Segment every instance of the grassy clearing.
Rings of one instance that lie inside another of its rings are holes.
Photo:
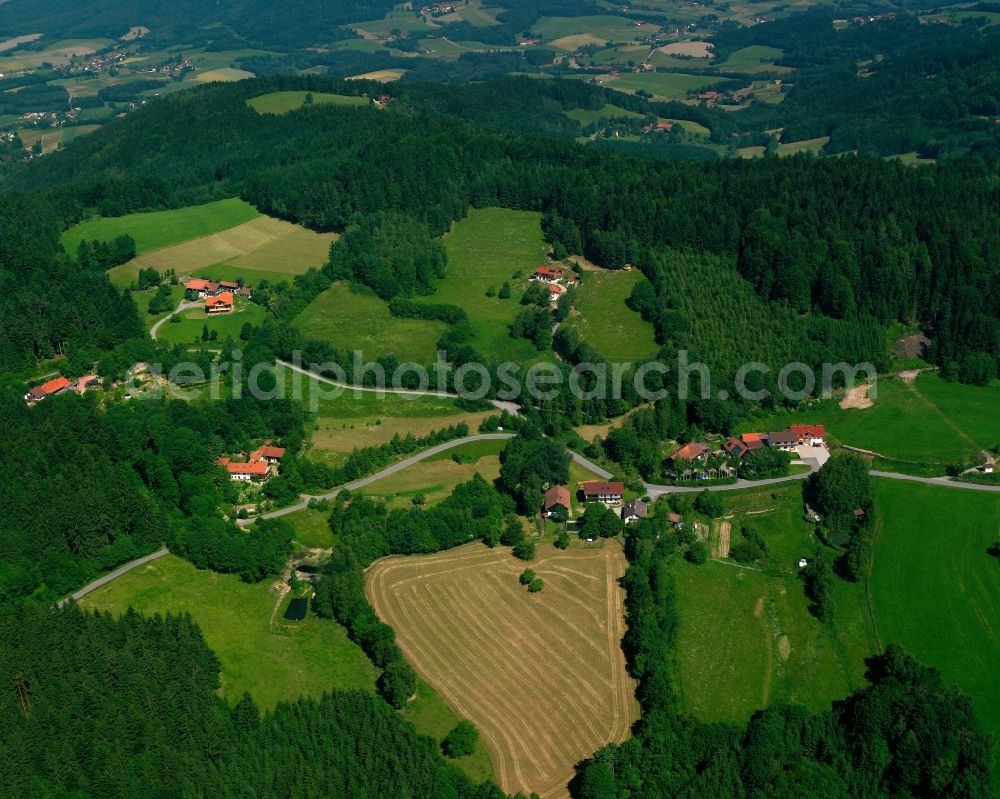
[[[386,443],[396,434],[404,437],[409,433],[419,436],[441,428],[465,422],[474,433],[481,422],[490,412],[470,413],[459,410],[453,399],[431,396],[413,397],[340,389],[284,368],[279,367],[279,380],[286,397],[300,400],[311,413],[312,429],[310,456],[320,460],[339,463],[354,449]]]
[[[393,354],[402,361],[413,361],[423,364],[432,364],[436,359],[436,343],[447,328],[444,323],[412,319],[398,319],[389,312],[387,303],[373,294],[353,290],[347,282],[338,282],[315,299],[295,320],[296,326],[309,338],[326,341],[339,350],[359,350],[370,359],[378,355]]]
[[[246,102],[259,113],[278,114],[285,114],[305,106],[305,99],[309,92],[303,91],[282,91],[265,94],[251,99]],[[356,96],[349,96],[318,92],[312,93],[314,105],[368,106],[370,102],[367,98]]]
[[[446,452],[371,484],[363,489],[361,493],[385,498],[392,507],[407,507],[418,494],[423,495],[427,504],[432,505],[445,499],[456,486],[471,479],[477,473],[490,482],[499,477],[500,464],[499,454],[506,445],[506,441],[488,441],[471,443]],[[454,460],[455,455],[464,461],[460,463]]]
[[[734,51],[726,61],[718,65],[718,69],[725,71],[744,72],[751,72],[771,69],[773,61],[785,54],[783,49],[760,45],[753,45]]]
[[[624,361],[640,359],[655,354],[658,348],[654,338],[652,325],[642,319],[638,313],[628,308],[625,304],[634,287],[644,277],[636,269],[629,272],[621,271],[587,273],[585,282],[578,289],[575,307],[579,314],[574,316],[569,324],[577,328],[585,340],[593,346],[605,358]]]
[[[208,315],[202,306],[184,312],[175,317],[180,322],[168,321],[159,328],[158,339],[167,343],[184,344],[201,344],[203,331],[206,326],[210,334],[214,331],[217,336],[216,342],[207,346],[221,346],[228,338],[237,339],[244,324],[248,323],[258,327],[263,321],[266,313],[264,308],[249,301],[237,299],[236,309],[230,314]]]
[[[79,125],[81,126],[68,127],[50,130],[23,129],[18,131],[19,136],[26,147],[33,147],[37,142],[41,142],[43,155],[50,153],[79,137],[93,132],[99,129],[100,125]]]
[[[155,290],[149,290],[144,292],[132,294],[140,313],[140,315],[148,332],[157,321],[169,315],[177,306],[184,297],[184,287],[179,284],[175,286],[171,286],[171,306],[170,310],[159,314],[150,314],[148,311],[149,304],[155,295]]]
[[[834,620],[824,626],[810,614],[797,566],[798,558],[811,556],[818,543],[812,526],[804,521],[801,484],[725,492],[725,515],[721,522],[731,525],[731,543],[739,541],[743,525],[755,528],[767,543],[769,556],[764,563],[745,568],[728,559],[713,559],[703,567],[677,564],[679,610],[682,624],[679,642],[679,672],[683,703],[688,711],[707,721],[743,722],[756,710],[775,702],[793,701],[818,711],[863,685],[864,659],[878,647],[865,608],[862,586],[837,580]],[[718,558],[720,522],[713,523],[709,543],[713,558]]]
[[[466,218],[456,223],[444,239],[449,259],[446,277],[437,284],[436,290],[430,301],[456,304],[466,310],[476,334],[472,344],[481,353],[498,359],[524,363],[536,357],[537,353],[528,341],[511,339],[507,328],[520,309],[519,300],[523,293],[525,280],[543,260],[548,248],[542,237],[540,213],[498,208],[471,209]],[[506,300],[486,297],[487,289],[499,290],[504,282],[510,282],[513,296]]]
[[[229,67],[209,70],[197,74],[195,80],[202,83],[217,82],[233,82],[254,77],[254,73],[245,70]]]
[[[933,487],[879,479],[875,484],[881,526],[872,578],[872,592],[878,630],[883,643],[900,642],[920,660],[941,670],[946,681],[956,683],[971,696],[985,728],[1000,738],[1000,634],[1000,563],[985,552],[1000,536],[1000,495]],[[994,782],[1000,790],[1000,772]]]
[[[680,127],[688,133],[706,138],[711,135],[711,130],[707,127],[695,121],[674,119],[662,118],[661,121],[672,123]]]
[[[330,247],[337,237],[334,233],[321,234],[276,218],[260,215],[250,221],[227,229],[141,254],[131,261],[109,271],[110,279],[117,285],[126,286],[135,280],[141,268],[153,268],[159,271],[174,269],[177,274],[225,279],[243,278],[253,285],[265,279],[270,281],[289,280],[311,268],[322,266],[328,260]]]
[[[111,240],[126,233],[135,239],[138,253],[143,253],[170,245],[219,232],[248,222],[260,216],[259,212],[252,206],[239,199],[233,198],[196,206],[166,211],[133,214],[120,217],[95,218],[72,227],[62,234],[62,243],[69,253],[74,253],[82,240]]]
[[[271,582],[247,585],[234,576],[196,570],[190,563],[171,555],[146,565],[93,592],[80,602],[85,607],[120,614],[130,606],[143,613],[190,613],[201,628],[209,646],[219,657],[222,668],[222,694],[232,705],[248,690],[262,707],[271,708],[280,700],[292,700],[301,695],[317,696],[330,689],[373,689],[377,672],[360,649],[348,640],[344,629],[332,621],[318,619],[310,613],[303,622],[290,623],[281,618],[290,598],[280,600]]]
[[[681,621],[678,643],[678,682],[683,710],[705,721],[745,722],[753,712],[776,702],[796,702],[816,711],[829,707],[830,701],[842,698],[863,684],[864,656],[871,652],[864,632],[863,595],[859,586],[839,585],[837,615],[831,627],[824,626],[809,613],[801,581],[795,576],[776,576],[722,562],[710,561],[700,568],[680,561],[677,565],[678,608]]]
[[[439,693],[422,680],[418,679],[417,696],[402,711],[403,717],[413,723],[421,733],[429,735],[441,742],[462,718],[451,709]],[[481,737],[473,754],[450,761],[460,768],[472,779],[478,783],[495,777],[489,753]]]
[[[325,549],[332,548],[336,542],[335,537],[328,524],[328,514],[314,509],[306,509],[286,516],[282,519],[290,524],[295,531],[294,541],[304,547],[311,549]]]
[[[435,688],[454,711],[476,724],[489,751],[499,783],[508,793],[536,791],[544,795],[560,794],[573,774],[574,765],[606,742],[623,740],[638,712],[619,642],[624,631],[622,588],[617,583],[626,566],[621,547],[610,542],[598,549],[573,548],[564,552],[546,546],[530,565],[546,583],[543,592],[530,595],[516,579],[524,567],[506,548],[489,549],[477,543],[431,556],[382,559],[366,572],[366,592],[380,618],[395,628],[398,643],[422,679]]]
[[[762,417],[742,425],[739,430],[779,430],[794,422],[824,423],[835,442],[872,450],[889,458],[939,465],[942,474],[946,465],[973,458],[980,450],[1000,444],[1000,417],[995,411],[1000,405],[1000,382],[996,381],[986,388],[947,382],[934,373],[922,373],[913,385],[891,378],[879,378],[874,407],[867,409],[841,409],[836,399],[817,403],[806,409]]]
[[[392,82],[400,79],[405,74],[407,70],[399,69],[385,69],[383,70],[377,70],[350,76],[347,80],[368,80],[384,82]]]
[[[574,109],[564,112],[569,117],[578,121],[583,125],[588,125],[597,122],[602,119],[620,119],[641,118],[641,114],[618,107],[611,104],[606,104],[601,108],[596,110],[584,109]]]
[[[623,75],[606,83],[610,88],[633,92],[641,89],[649,92],[656,97],[675,100],[681,100],[688,97],[689,92],[696,91],[711,84],[719,83],[720,79],[715,76],[706,76],[681,73],[653,73],[633,73]]]
[[[657,32],[660,28],[655,25],[644,23],[638,26],[633,22],[623,17],[607,15],[594,15],[577,17],[542,17],[532,27],[532,31],[549,41],[576,35],[589,35],[603,43],[611,40],[618,41],[630,41]]]

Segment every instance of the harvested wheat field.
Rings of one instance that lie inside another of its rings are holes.
[[[528,564],[513,558],[508,548],[490,549],[478,543],[430,556],[396,557],[376,562],[367,573],[365,592],[380,618],[395,629],[400,647],[421,677],[438,691],[456,712],[476,724],[489,751],[498,782],[508,793],[535,791],[545,799],[568,796],[567,786],[576,763],[607,743],[624,741],[638,715],[634,683],[627,674],[620,642],[624,631],[623,592],[618,583],[627,565],[620,545],[609,541],[601,548],[574,547],[563,552],[542,544],[537,558]],[[530,594],[517,578],[527,565],[545,581],[541,593]]]

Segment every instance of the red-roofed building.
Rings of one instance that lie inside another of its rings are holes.
[[[623,500],[624,486],[623,482],[589,481],[579,483],[578,487],[587,502],[601,502],[607,505],[619,504]]]
[[[562,280],[564,273],[562,269],[556,269],[545,266],[541,266],[533,272],[531,279],[548,283],[554,283]]]
[[[262,461],[271,464],[279,462],[286,452],[285,448],[270,446],[269,444],[265,444],[250,454],[249,460],[252,462]]]
[[[237,290],[240,286],[236,283],[227,281],[219,281],[218,285],[222,289],[228,291],[233,291]]]
[[[270,465],[263,461],[248,463],[239,463],[229,462],[224,465],[232,481],[265,481],[270,474]]]
[[[670,454],[667,461],[674,462],[678,460],[686,460],[692,462],[696,462],[704,460],[707,456],[709,449],[707,445],[702,443],[692,442],[681,447]]]
[[[764,446],[763,436],[759,433],[749,432],[742,435],[742,440],[745,445],[747,450],[751,452]]]
[[[27,402],[32,403],[38,402],[48,397],[60,394],[75,385],[65,377],[61,376],[43,384],[30,389],[24,398]]]
[[[811,446],[823,446],[826,435],[825,425],[817,425],[794,424],[789,427],[791,432],[797,435],[800,444]]]
[[[202,298],[218,295],[220,289],[219,284],[205,279],[196,278],[189,281],[185,284],[185,291],[195,297]]]
[[[234,309],[234,295],[230,292],[226,292],[216,296],[211,296],[206,299],[205,304],[207,314],[223,314],[232,312]]]
[[[551,515],[557,506],[561,506],[567,513],[571,510],[570,494],[567,488],[561,485],[555,485],[546,491],[543,501],[543,512],[547,515]]]

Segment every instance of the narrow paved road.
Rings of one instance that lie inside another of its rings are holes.
[[[447,391],[439,390],[420,390],[388,387],[380,388],[364,386],[339,381],[313,373],[307,369],[283,360],[277,359],[277,363],[291,370],[309,377],[319,382],[348,390],[373,393],[392,394],[415,397],[436,397],[450,399],[459,399],[458,395]],[[488,400],[497,409],[516,415],[520,409],[516,403],[499,400]]]
[[[931,478],[914,476],[891,472],[877,471],[870,471],[871,476],[876,477],[920,483],[928,485],[977,491],[1000,492],[1000,485],[980,484],[956,481],[946,477],[935,477]]]
[[[465,444],[480,441],[509,440],[515,436],[510,433],[494,433],[490,434],[478,434],[456,439],[437,445],[394,464],[378,472],[340,487],[321,495],[303,495],[301,502],[249,519],[239,520],[238,524],[242,527],[252,524],[258,519],[268,519],[277,518],[306,509],[310,501],[334,499],[342,490],[357,490],[412,466],[435,455]]]
[[[167,547],[160,550],[125,564],[92,582],[57,603],[57,607],[61,607],[71,600],[78,600],[95,590],[134,569],[152,561],[163,557],[169,554]]]
[[[174,310],[166,316],[156,322],[150,329],[150,336],[153,341],[157,340],[158,332],[160,327],[171,318],[177,314],[190,309],[197,307],[199,303],[195,302],[189,302],[182,300]]]

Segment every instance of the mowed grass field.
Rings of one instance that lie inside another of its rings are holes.
[[[435,292],[427,301],[454,304],[464,308],[476,333],[472,344],[483,356],[523,363],[536,357],[538,353],[528,341],[510,338],[508,327],[521,308],[519,301],[528,277],[543,261],[548,249],[541,232],[541,214],[500,208],[471,209],[466,218],[456,223],[443,239],[449,256],[446,277],[438,282]],[[487,290],[498,291],[504,282],[510,282],[512,296],[506,300],[486,296]]]
[[[574,306],[577,312],[568,323],[579,331],[584,339],[604,357],[613,360],[636,360],[656,354],[658,347],[654,338],[653,327],[636,312],[627,307],[625,302],[638,282],[644,278],[638,270],[627,271],[591,272],[585,275],[586,281],[578,288]]]
[[[898,379],[883,377],[879,379],[873,407],[866,409],[841,409],[837,400],[821,402],[802,410],[763,417],[740,426],[740,430],[780,430],[795,422],[825,423],[833,441],[872,450],[890,458],[927,464],[939,464],[943,475],[946,465],[974,456],[982,450],[996,446],[1000,441],[1000,380],[981,387],[945,381],[934,372],[925,372],[911,384]]]
[[[623,740],[638,714],[633,682],[627,675],[620,641],[624,631],[623,592],[618,583],[626,565],[621,546],[609,541],[602,548],[588,549],[575,545],[564,553],[545,545],[530,565],[512,558],[509,549],[471,544],[452,551],[423,557],[395,557],[379,561],[366,572],[366,593],[380,618],[395,628],[398,643],[423,680],[435,688],[454,710],[475,723],[491,756],[497,780],[506,791],[535,791],[546,797],[564,796],[575,764],[607,742]],[[546,582],[542,592],[532,595],[518,582],[518,576],[527,564]]]
[[[742,567],[729,559],[718,559],[719,522],[713,523],[710,544],[713,559],[700,568],[681,561],[676,566],[680,628],[678,643],[678,683],[684,710],[703,720],[743,723],[757,710],[777,702],[796,702],[817,711],[829,707],[830,701],[842,698],[864,684],[864,658],[876,650],[875,636],[865,613],[863,587],[837,580],[835,617],[829,625],[822,625],[811,613],[796,566],[797,558],[811,555],[817,543],[811,526],[802,521],[801,485],[725,493],[726,516],[722,521],[731,525],[731,542],[737,543],[744,523],[757,529],[768,544],[769,558],[763,569]]]
[[[394,317],[389,311],[388,304],[373,293],[352,288],[348,282],[338,282],[321,294],[299,314],[294,323],[306,337],[329,342],[335,349],[349,351],[359,350],[368,360],[380,355],[394,354],[400,361],[412,361],[429,366],[436,361],[436,343],[447,328],[446,323]]]
[[[721,82],[717,76],[706,76],[681,73],[635,73],[625,74],[604,84],[610,88],[633,92],[641,89],[649,92],[656,97],[673,100],[681,100],[687,98],[689,92],[698,90],[706,86]]]
[[[736,50],[728,57],[725,62],[718,64],[717,68],[725,71],[750,72],[773,69],[773,61],[785,54],[782,49],[761,45],[753,45]]]
[[[280,598],[272,580],[249,586],[234,576],[199,570],[187,562],[170,554],[121,577],[84,598],[80,604],[86,608],[121,614],[131,606],[143,613],[190,613],[202,630],[209,646],[218,656],[222,666],[222,694],[231,705],[247,690],[264,709],[282,700],[292,700],[301,695],[317,696],[332,689],[361,689],[373,691],[378,672],[359,648],[347,639],[345,630],[333,621],[318,619],[310,612],[302,622],[288,622],[282,618],[290,597]]]
[[[304,106],[306,97],[309,93],[305,91],[284,91],[268,93],[251,99],[246,102],[259,113],[284,114],[300,108]],[[369,106],[370,102],[368,98],[357,96],[350,96],[319,92],[313,92],[313,105]]]
[[[233,198],[201,205],[172,210],[133,214],[125,216],[96,218],[71,227],[62,234],[62,244],[73,255],[82,239],[107,241],[126,234],[135,238],[138,254],[170,245],[219,232],[248,222],[260,216],[256,208],[241,200]]]
[[[874,482],[881,530],[877,543],[871,585],[878,632],[883,644],[899,642],[921,661],[939,669],[947,683],[956,683],[970,696],[985,727],[1000,741],[1000,603],[1000,561],[985,552],[1000,536],[1000,494],[965,491],[881,479]],[[995,772],[995,784],[1000,796],[1000,772]]]
[[[337,237],[334,233],[321,234],[282,220],[259,214],[250,221],[206,235],[196,237],[140,254],[132,261],[109,270],[109,276],[116,285],[126,286],[136,279],[141,268],[153,268],[161,272],[172,268],[180,276],[197,276],[218,279],[234,279],[241,276],[250,285],[259,284],[261,280],[275,281],[292,279],[314,267],[319,268],[328,260],[330,247]]]
[[[285,397],[299,400],[310,413],[312,428],[310,457],[336,463],[341,461],[355,449],[387,443],[396,435],[404,437],[410,432],[419,437],[435,430],[464,422],[474,434],[483,419],[498,412],[469,412],[460,410],[453,399],[436,396],[411,397],[348,389],[340,389],[280,366],[279,373]]]
[[[649,23],[642,23],[639,27],[632,21],[623,17],[608,15],[592,15],[577,17],[542,17],[532,27],[532,31],[559,47],[555,40],[578,35],[588,35],[602,43],[609,41],[630,41],[657,32],[660,27]],[[566,49],[575,49],[572,45]]]
[[[456,486],[471,479],[478,474],[491,483],[499,477],[500,467],[499,455],[506,445],[507,441],[497,440],[470,443],[439,454],[398,473],[384,478],[361,489],[360,493],[384,498],[391,507],[406,507],[411,505],[414,497],[421,494],[429,506],[445,499]],[[461,462],[456,461],[455,457],[461,458]]]
[[[173,344],[202,344],[202,335],[205,328],[211,333],[216,332],[216,341],[205,345],[211,347],[220,347],[229,338],[237,340],[244,324],[259,326],[264,320],[266,313],[264,308],[249,301],[237,299],[235,311],[228,314],[207,315],[203,306],[184,311],[162,325],[157,332],[157,340]]]

